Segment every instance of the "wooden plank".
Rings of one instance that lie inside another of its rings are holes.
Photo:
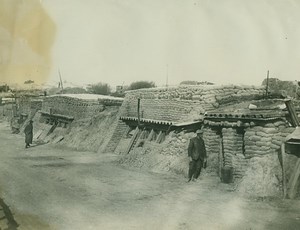
[[[147,134],[147,130],[144,129],[141,134],[140,137],[140,139],[145,139],[145,138]]]
[[[293,104],[291,100],[286,100],[288,101],[285,101],[286,106],[289,113],[291,117],[292,124],[294,127],[299,126],[300,126],[300,122],[299,122],[297,114]]]
[[[223,149],[222,138],[220,138],[219,141],[219,167],[218,174],[221,179],[221,170],[224,165],[223,162],[224,162],[223,155]]]
[[[156,143],[160,143],[161,141],[162,135],[162,131],[160,131],[157,137],[156,142]]]
[[[33,137],[33,139],[38,139],[41,135],[43,131],[44,130],[38,130],[37,132]]]
[[[286,154],[285,151],[285,146],[284,142],[281,146],[281,156],[282,172],[283,180],[282,178],[283,182],[283,198],[285,199],[287,196],[287,189],[286,180],[285,165]]]
[[[64,138],[64,136],[60,136],[56,137],[53,141],[53,143],[57,143],[63,140]]]
[[[299,158],[296,163],[296,165],[293,171],[288,184],[288,192],[287,194],[290,199],[292,199],[296,196],[298,184],[299,183],[300,169],[300,158]]]
[[[138,127],[137,126],[133,135],[126,151],[126,153],[127,155],[130,151],[132,147],[135,142],[136,139],[139,132],[140,131]]]
[[[154,136],[155,132],[153,129],[152,129],[147,139],[147,141],[151,141]]]

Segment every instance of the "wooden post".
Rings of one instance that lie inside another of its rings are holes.
[[[299,123],[298,117],[293,104],[291,100],[286,100],[285,103],[288,111],[291,117],[292,124],[294,127],[299,126],[300,126],[300,121]]]
[[[290,199],[292,199],[296,196],[298,184],[299,183],[300,169],[300,158],[297,159],[296,165],[293,171],[288,184],[288,192],[287,194]]]
[[[269,80],[269,71],[268,69],[267,76],[266,89],[266,98],[268,98],[268,94]]]
[[[140,98],[138,98],[138,104],[137,111],[138,123],[138,127],[140,127]]]
[[[222,169],[224,165],[223,162],[224,162],[223,155],[223,147],[222,140],[222,136],[220,137],[220,141],[219,148],[220,146],[219,153],[219,172],[218,172],[220,179],[221,177],[221,169]]]
[[[286,177],[285,168],[285,156],[286,158],[285,153],[286,155],[285,150],[285,143],[282,143],[281,148],[281,154],[282,168],[283,184],[283,198],[285,199],[287,195]]]
[[[137,126],[132,137],[126,151],[126,154],[128,154],[132,148],[135,143],[136,140],[140,130],[139,129]]]
[[[155,135],[155,131],[152,129],[147,139],[147,141],[151,141]]]

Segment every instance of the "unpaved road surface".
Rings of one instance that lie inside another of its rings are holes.
[[[71,230],[78,229],[178,229],[265,229],[300,229],[300,200],[251,200],[239,197],[232,189],[230,185],[221,184],[216,177],[202,176],[200,181],[188,183],[182,176],[144,172],[137,169],[128,169],[118,165],[116,156],[108,154],[99,154],[88,152],[82,152],[64,149],[49,145],[39,145],[25,150],[24,138],[20,135],[11,134],[8,125],[0,121],[0,196],[9,207],[20,229],[34,230],[53,229]],[[4,230],[7,219],[3,218],[0,222],[0,228]]]

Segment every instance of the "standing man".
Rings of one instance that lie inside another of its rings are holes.
[[[197,136],[193,138],[190,139],[190,142],[188,148],[188,155],[190,159],[189,166],[188,179],[189,177],[188,182],[192,180],[196,180],[199,176],[203,165],[207,161],[207,157],[206,150],[203,138],[203,131],[201,130],[197,130],[196,132]]]
[[[32,145],[33,133],[33,124],[32,126],[33,121],[31,120],[30,120],[28,125],[26,126],[24,130],[25,136],[25,141],[26,145],[25,148],[31,147],[30,146],[31,143]]]

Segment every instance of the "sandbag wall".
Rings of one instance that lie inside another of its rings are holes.
[[[244,138],[245,140],[245,154],[246,158],[259,157],[269,154],[275,154],[280,147],[284,140],[287,135],[294,131],[295,128],[291,127],[286,127],[285,121],[277,121],[272,123],[270,122],[260,126],[251,127],[246,129]]]
[[[223,128],[222,130],[223,142],[223,149],[224,159],[223,166],[226,167],[232,167],[233,169],[233,175],[234,179],[241,178],[244,174],[247,168],[247,160],[244,155],[244,140],[243,133],[237,132],[237,129],[233,128]]]
[[[16,105],[11,103],[6,103],[8,104],[2,104],[0,107],[1,110],[0,111],[2,117],[8,120],[10,120],[14,115],[14,107],[16,107]]]
[[[177,132],[173,131],[166,135],[164,142],[158,143],[158,134],[154,139],[150,141],[149,138],[144,139],[144,145],[141,147],[136,147],[128,154],[124,154],[122,158],[121,163],[129,164],[133,166],[148,168],[155,171],[157,170],[164,171],[170,171],[187,176],[189,160],[188,155],[188,146],[191,138],[197,135],[193,132]],[[208,132],[205,137],[205,141],[208,158],[208,165],[205,172],[216,176],[219,167],[218,160],[220,137],[213,131],[207,129]],[[116,153],[120,154],[124,153],[128,146],[130,139],[122,138],[115,152]],[[217,143],[216,147],[213,145]],[[211,138],[208,138],[210,134]]]
[[[205,144],[206,149],[208,158],[208,162],[207,163],[208,166],[207,171],[217,174],[221,173],[219,171],[220,167],[220,161],[222,161],[222,157],[220,155],[220,151],[221,137],[219,133],[218,135],[216,130],[213,130],[208,127],[205,127],[203,130],[204,132],[203,137]]]
[[[188,154],[187,150],[188,148],[189,140],[193,137],[195,137],[195,133],[189,133],[179,132],[181,133],[170,132],[169,136],[168,134],[165,141],[163,144],[164,144],[164,148],[162,150],[161,154],[168,155],[172,155],[176,156],[185,155],[187,158]]]
[[[126,135],[126,131],[130,128],[126,125],[127,124],[118,119],[113,125],[115,127],[112,127],[112,134],[110,135],[111,137],[107,140],[109,140],[108,143],[105,144],[100,146],[100,149],[97,151],[100,152],[114,152],[118,145],[118,144],[123,136]]]
[[[284,141],[286,136],[294,131],[295,127],[289,127],[284,121],[278,120],[280,121],[270,121],[263,124],[245,129],[244,141],[245,147],[245,156],[248,160],[249,164],[242,181],[238,187],[238,190],[243,194],[253,196],[253,195],[260,196],[275,196],[282,197],[282,169],[279,160],[278,155],[281,145]],[[294,164],[288,161],[294,157],[294,160],[296,157],[292,155],[287,155],[285,169],[287,178],[289,178],[290,172],[288,172],[288,168],[294,168]]]
[[[76,98],[64,96],[60,95],[61,96],[54,96],[46,97],[43,102],[42,109],[43,112],[50,112],[54,114],[58,114],[75,117],[74,118],[74,119],[78,119],[87,118],[99,113],[105,109],[104,105],[102,104],[97,100],[87,100]]]
[[[189,121],[198,118],[199,113],[207,111],[218,107],[222,104],[231,103],[235,101],[238,102],[245,99],[251,100],[252,99],[259,99],[263,97],[265,89],[261,87],[249,86],[238,86],[230,85],[226,86],[214,85],[209,85],[205,86],[184,86],[164,88],[156,88],[135,90],[126,92],[126,96],[122,108],[122,112],[121,116],[125,116],[137,117],[137,99],[140,98],[140,109],[142,118],[158,120],[174,121]]]
[[[32,118],[38,110],[41,110],[42,108],[43,99],[41,98],[35,97],[23,96],[19,98],[18,98],[16,102],[18,107],[18,113],[21,114],[27,114],[29,118]]]
[[[164,140],[160,142],[159,132],[155,132],[155,135],[151,135],[151,132],[145,136],[142,141],[145,142],[140,147],[137,143],[137,146],[131,150],[129,154],[123,154],[120,161],[121,164],[126,164],[135,167],[139,167],[153,171],[170,171],[179,174],[183,174],[187,176],[189,160],[188,155],[188,149],[189,139],[195,136],[195,133],[187,133],[183,132],[177,133],[173,131],[166,135]],[[115,152],[120,154],[125,153],[129,143],[131,139],[127,138],[122,138]]]
[[[204,112],[201,103],[194,101],[189,101],[187,100],[183,101],[179,100],[157,99],[144,99],[144,98],[140,100],[140,114],[141,118],[152,119],[156,120],[171,121],[190,120],[189,118],[192,116],[188,115],[194,111],[194,118],[197,118],[199,116],[200,112]],[[137,117],[137,99],[131,99],[131,103],[125,103],[127,109],[122,116]]]

